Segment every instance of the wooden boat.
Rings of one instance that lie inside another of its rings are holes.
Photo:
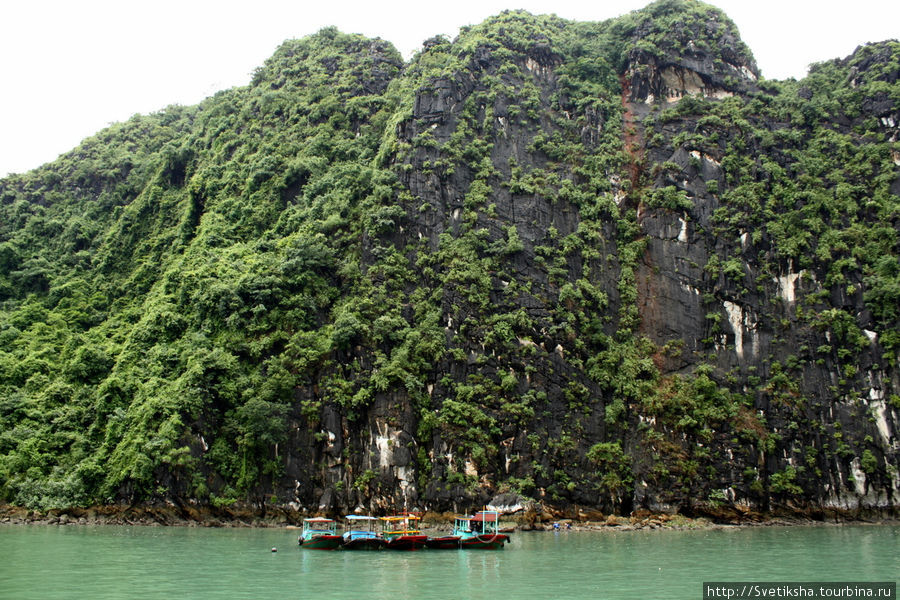
[[[464,516],[456,517],[453,534],[460,537],[460,549],[503,549],[505,544],[510,540],[509,535],[499,532],[499,512],[484,510],[478,512],[473,516]]]
[[[419,516],[411,514],[381,517],[382,531],[386,549],[411,550],[417,550],[425,547],[427,538],[418,528]]]
[[[371,516],[353,515],[346,516],[347,524],[346,529],[343,535],[342,548],[349,550],[381,550],[385,545],[385,539],[375,531],[375,525],[380,519]]]
[[[426,548],[433,549],[459,549],[461,537],[457,535],[446,535],[448,536],[428,537],[426,541]]]
[[[309,518],[304,520],[302,533],[299,539],[299,545],[303,548],[332,550],[340,547],[343,540],[342,536],[336,533],[336,523],[334,520],[325,518]]]

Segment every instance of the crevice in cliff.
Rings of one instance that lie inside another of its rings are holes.
[[[629,97],[629,91],[632,83],[626,74],[620,76],[622,106],[623,110],[623,137],[626,153],[629,158],[628,171],[632,193],[640,188],[640,179],[645,161],[643,139],[637,117]]]

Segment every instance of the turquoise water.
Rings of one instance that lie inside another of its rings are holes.
[[[0,599],[139,598],[143,599],[348,598],[401,600],[418,598],[601,599],[700,599],[703,581],[895,581],[900,575],[900,526],[872,526],[775,527],[696,531],[579,532],[524,532],[512,534],[512,543],[503,551],[334,552],[302,550],[295,545],[299,531],[279,529],[228,529],[90,526],[0,526]]]

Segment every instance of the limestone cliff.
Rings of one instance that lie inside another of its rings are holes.
[[[763,80],[735,26],[723,13],[697,1],[665,0],[606,23],[580,23],[510,11],[462,31],[457,39],[433,38],[405,65],[390,44],[329,30],[285,44],[258,70],[251,85],[111,128],[48,167],[0,182],[0,390],[0,491],[12,503],[44,507],[118,501],[221,505],[243,502],[313,511],[461,510],[493,501],[626,513],[642,508],[739,518],[753,511],[896,510],[900,485],[900,328],[900,171],[897,42],[862,46],[849,58],[820,63],[800,83]]]

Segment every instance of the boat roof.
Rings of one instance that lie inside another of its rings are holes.
[[[499,519],[499,513],[495,511],[480,511],[471,519],[474,521],[487,521],[485,522],[498,521]]]
[[[420,516],[414,515],[406,515],[404,516],[389,516],[381,517],[381,520],[388,521],[416,520],[422,519]]]
[[[373,516],[361,515],[347,515],[345,518],[352,521],[357,520],[374,521],[379,519]]]
[[[320,517],[315,517],[313,518],[308,518],[304,519],[304,522],[315,523],[330,523],[334,522],[332,519]]]
[[[473,516],[457,516],[456,519],[473,521],[478,522],[493,522],[499,520],[499,513],[495,511],[480,511]]]

